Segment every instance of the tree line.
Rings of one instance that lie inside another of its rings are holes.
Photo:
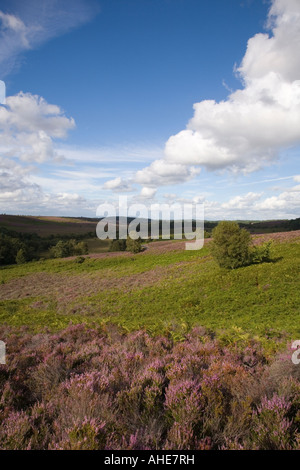
[[[87,235],[74,236],[74,234],[60,236],[50,235],[47,237],[41,237],[35,233],[22,233],[14,231],[1,227],[0,230],[0,265],[21,264],[31,261],[39,260],[43,255],[47,254],[47,257],[58,258],[76,255],[88,254],[88,246],[84,239]]]

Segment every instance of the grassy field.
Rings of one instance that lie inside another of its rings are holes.
[[[114,323],[129,331],[143,329],[152,334],[171,332],[178,340],[194,325],[204,326],[230,342],[255,337],[269,345],[281,338],[285,342],[289,339],[300,337],[300,291],[299,287],[300,257],[300,232],[287,235],[282,234],[274,243],[271,262],[230,271],[220,269],[211,257],[208,242],[201,251],[185,251],[183,242],[162,242],[150,243],[144,253],[133,255],[129,253],[101,253],[102,245],[98,249],[99,254],[88,256],[81,265],[75,258],[33,262],[23,265],[2,267],[0,271],[0,323],[14,326],[27,325],[36,330],[46,327],[61,329],[72,323],[102,324]]]

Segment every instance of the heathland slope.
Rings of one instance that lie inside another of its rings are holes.
[[[274,238],[270,262],[229,271],[220,269],[211,257],[208,239],[201,251],[185,251],[183,242],[174,241],[149,243],[145,252],[134,255],[130,253],[106,253],[77,258],[47,260],[0,267],[0,339],[6,343],[6,364],[0,366],[0,449],[44,449],[169,450],[238,449],[287,450],[300,448],[299,402],[300,392],[300,368],[292,360],[291,342],[300,338],[299,290],[300,252],[300,231],[255,237],[255,243]]]
[[[299,311],[300,291],[299,287],[300,257],[300,231],[262,236],[257,241],[274,238],[271,262],[261,264],[230,271],[220,269],[210,255],[209,240],[200,251],[186,251],[182,241],[158,242],[150,243],[144,253],[133,255],[129,253],[110,253],[90,255],[80,262],[77,258],[50,260],[28,263],[24,265],[3,267],[0,271],[0,322],[15,326],[28,325],[36,329],[47,326],[56,329],[62,328],[71,323],[115,323],[129,330],[144,328],[152,334],[171,330],[178,335],[196,325],[204,326],[214,331],[238,335],[249,334],[267,339],[274,337],[300,337],[300,315]]]

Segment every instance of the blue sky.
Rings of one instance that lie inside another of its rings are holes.
[[[50,0],[0,0],[0,77],[6,84],[6,105],[0,108],[0,212],[14,214],[95,216],[98,203],[117,201],[119,195],[127,195],[129,200],[150,204],[156,202],[205,202],[205,219],[266,219],[299,217],[300,195],[299,147],[300,143],[300,4],[298,0]]]

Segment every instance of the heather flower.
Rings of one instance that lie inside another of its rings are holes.
[[[196,424],[201,418],[201,413],[203,409],[203,398],[201,392],[201,388],[198,382],[194,380],[184,380],[182,381],[170,383],[166,391],[165,406],[173,420],[178,423],[184,424]]]
[[[291,407],[291,403],[283,397],[274,394],[270,399],[264,397],[254,413],[254,418],[253,422],[254,426],[254,442],[256,442],[261,449],[274,450],[287,450],[291,449],[291,443],[290,445],[292,426],[292,422],[288,416]]]

